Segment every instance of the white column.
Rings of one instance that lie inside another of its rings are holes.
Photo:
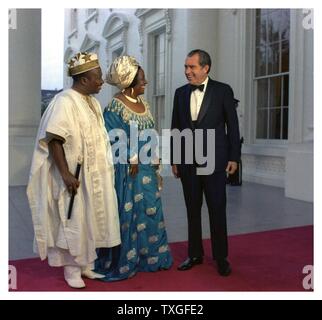
[[[313,30],[304,25],[303,21],[305,17],[302,10],[299,9],[291,11],[291,31],[290,54],[290,70],[289,133],[289,143],[286,158],[285,195],[292,198],[308,201],[313,201]]]
[[[17,9],[17,22],[16,29],[9,29],[9,185],[25,185],[27,184],[35,138],[41,115],[41,9]]]

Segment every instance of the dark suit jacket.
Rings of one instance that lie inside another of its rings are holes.
[[[191,118],[190,107],[191,88],[189,84],[184,85],[176,90],[174,99],[171,129],[178,129],[181,131],[185,129],[203,129],[203,150],[206,150],[207,142],[206,133],[205,129],[215,129],[215,160],[215,171],[225,171],[228,161],[234,161],[238,162],[240,159],[240,140],[238,120],[236,110],[233,92],[229,85],[213,80],[209,78],[206,90],[198,116],[196,125],[194,126]],[[182,141],[181,148],[181,162],[179,165],[179,172],[185,168],[185,150],[184,141]],[[172,145],[171,153],[175,146]],[[172,165],[173,160],[171,156]]]

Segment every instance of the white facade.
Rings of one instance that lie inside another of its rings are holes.
[[[288,140],[256,140],[256,112],[253,77],[255,65],[254,51],[256,14],[255,10],[235,9],[122,9],[91,9],[93,17],[88,17],[87,9],[77,9],[77,25],[75,30],[67,29],[65,35],[66,61],[75,52],[81,49],[90,49],[84,43],[90,39],[99,55],[104,72],[113,59],[113,52],[122,47],[122,53],[134,55],[141,63],[151,84],[154,74],[153,58],[154,54],[153,36],[161,32],[165,32],[165,56],[164,119],[161,123],[161,128],[169,128],[171,119],[172,101],[175,89],[186,83],[183,66],[186,55],[191,49],[202,48],[209,52],[214,62],[209,76],[217,80],[229,83],[240,102],[238,110],[241,133],[245,140],[242,150],[244,180],[276,186],[284,187],[286,196],[307,201],[313,201],[313,30],[303,24],[307,11],[290,9],[289,62],[289,95]],[[103,107],[108,103],[115,91],[112,87],[106,85],[99,98]],[[153,107],[153,86],[149,85],[146,95]],[[70,26],[71,8],[66,13],[66,26]],[[66,77],[65,86],[70,84]]]
[[[159,128],[170,128],[173,97],[176,88],[186,83],[183,66],[186,55],[191,49],[200,48],[209,52],[213,61],[210,76],[216,80],[229,83],[240,102],[238,110],[241,133],[245,140],[242,148],[243,170],[243,180],[284,187],[286,196],[307,201],[313,201],[313,30],[302,22],[307,18],[307,14],[300,9],[290,9],[289,45],[288,138],[283,140],[256,139],[256,105],[254,81],[255,59],[256,11],[248,9],[84,9],[65,9],[65,63],[77,51],[94,51],[98,53],[103,73],[117,55],[128,54],[135,56],[142,65],[149,82],[146,94],[159,121]],[[23,91],[9,92],[10,102],[10,158],[21,159],[22,165],[18,163],[10,166],[10,185],[26,184],[29,169],[33,143],[31,143],[39,120],[40,110],[40,73],[31,64],[32,72],[28,72],[27,78],[35,77],[34,81],[26,81],[32,88],[28,89],[28,103],[21,104],[20,99],[27,99]],[[26,33],[19,41],[9,34],[15,46],[24,45],[24,53],[27,47],[36,61],[40,61],[40,42],[36,45],[29,40],[40,38],[40,23],[36,28],[37,20],[29,17],[28,28],[17,30],[21,33]],[[105,85],[98,96],[103,108],[107,105],[116,91],[114,87]],[[10,88],[17,86],[19,66],[9,62],[11,77]],[[9,45],[10,56],[19,61],[19,48]],[[64,81],[64,88],[71,86],[71,79],[65,76]],[[31,38],[28,33],[33,25],[35,29]],[[19,84],[25,90],[28,86]],[[159,105],[164,106],[160,111]]]

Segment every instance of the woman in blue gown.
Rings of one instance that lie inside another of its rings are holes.
[[[129,56],[121,56],[115,60],[108,71],[106,81],[111,84],[119,87],[122,91],[115,96],[104,111],[105,126],[110,135],[114,152],[115,182],[115,187],[118,199],[121,234],[121,246],[112,250],[100,250],[96,264],[96,271],[105,274],[104,281],[113,281],[126,279],[131,277],[139,271],[150,272],[169,269],[173,262],[167,239],[160,195],[158,173],[158,164],[140,162],[139,156],[141,149],[145,147],[147,141],[141,141],[138,136],[146,130],[154,128],[154,121],[148,104],[141,96],[147,83],[143,70],[138,64],[135,59]],[[126,134],[126,139],[118,139],[113,143],[113,132],[119,134],[119,128]],[[136,151],[129,142],[134,138],[139,146]],[[135,127],[138,131],[136,136],[130,136],[130,129]],[[120,154],[126,147],[125,157]],[[116,147],[117,145],[119,151],[115,153]]]

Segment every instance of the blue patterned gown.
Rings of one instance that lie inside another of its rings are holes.
[[[119,261],[117,267],[112,270],[108,269],[111,258],[111,252],[99,253],[95,266],[97,272],[105,274],[104,281],[113,281],[125,279],[133,276],[139,271],[151,272],[170,268],[173,261],[168,244],[156,172],[157,167],[150,164],[139,164],[139,171],[133,178],[129,174],[129,164],[125,164],[115,163],[115,187],[118,199],[120,224],[121,230],[121,245]],[[105,108],[104,113],[105,124],[107,131],[117,128],[124,130],[129,138],[130,136],[130,124],[134,122],[137,126],[139,131],[154,128],[154,122],[148,106],[147,102],[142,99],[146,109],[144,113],[137,113],[128,108],[120,99],[114,98],[110,104]],[[130,150],[129,140],[127,143],[127,154],[128,160],[133,154],[133,150]],[[139,151],[146,142],[138,141]]]

